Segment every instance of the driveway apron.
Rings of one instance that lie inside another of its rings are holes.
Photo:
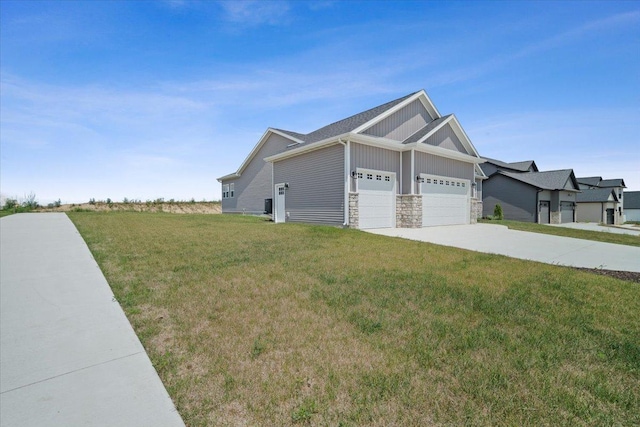
[[[81,236],[65,213],[17,214],[0,219],[0,426],[182,426],[183,422],[143,348]]]
[[[433,243],[481,252],[505,255],[510,257],[566,266],[636,272],[640,272],[640,247],[629,246],[513,230],[501,225],[487,224],[475,224],[473,225],[463,225],[420,228],[416,229],[394,228],[365,230],[372,233]]]

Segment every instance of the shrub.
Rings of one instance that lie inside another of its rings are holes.
[[[22,206],[30,210],[38,208],[39,206],[38,202],[37,202],[35,193],[32,192],[28,194],[30,195],[25,196],[25,200],[23,201]]]
[[[59,198],[58,200],[54,202],[54,207],[60,207],[61,205],[61,201]]]
[[[502,208],[500,204],[496,204],[494,208],[494,211],[493,218],[497,220],[503,220],[504,218],[503,212]]]
[[[91,205],[95,205],[96,201],[95,202],[95,198],[91,198],[89,201],[90,206]]]
[[[18,202],[16,198],[7,198],[5,201],[5,203],[3,209],[8,210],[10,210],[15,208],[18,206]]]

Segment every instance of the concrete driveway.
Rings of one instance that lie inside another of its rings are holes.
[[[631,235],[640,236],[640,228],[635,227],[617,226],[611,226],[601,225],[597,223],[579,223],[573,223],[553,224],[549,226],[560,227],[578,229],[592,231],[605,232],[617,234],[627,234]]]
[[[17,426],[185,426],[148,357],[81,236],[65,214],[57,213],[11,215],[0,220],[0,427]]]
[[[636,247],[534,233],[512,230],[503,225],[485,224],[429,227],[417,229],[393,228],[365,230],[371,233],[433,243],[481,252],[506,255],[510,257],[568,266],[625,271],[640,272],[640,247]]]

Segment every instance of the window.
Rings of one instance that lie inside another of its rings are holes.
[[[232,183],[230,184],[229,185],[230,194],[229,197],[232,198],[234,197],[234,183]]]
[[[368,180],[372,180],[373,179],[373,175],[371,174],[367,174],[367,178]]]
[[[380,175],[376,175],[376,180],[380,181],[382,180],[382,176]]]
[[[385,180],[386,182],[390,182],[390,176],[385,176]]]
[[[280,195],[284,195],[285,193],[285,188],[282,186],[278,188],[278,194]]]
[[[441,185],[443,185],[443,180],[440,180],[439,183]]]
[[[363,174],[360,172],[357,173],[357,178],[360,179],[364,178],[363,177]]]
[[[465,187],[465,183],[463,181],[462,186],[463,187]]]
[[[426,181],[426,183],[430,184],[431,183],[431,179],[429,178],[427,178]]]
[[[222,187],[222,195],[223,199],[224,199],[229,197],[229,184],[224,184]]]
[[[446,185],[448,186],[450,184],[449,181],[446,181]]]
[[[460,187],[460,182],[457,182],[456,185],[458,187]]]

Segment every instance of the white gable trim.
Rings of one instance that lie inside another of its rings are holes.
[[[239,177],[251,161],[256,154],[268,139],[271,134],[276,134],[292,141],[297,144],[301,144],[305,142],[285,133],[272,128],[268,128],[265,132],[236,172],[216,179],[220,182],[226,179],[235,178]]]
[[[340,142],[338,140],[349,141],[399,152],[414,150],[447,158],[475,164],[484,163],[484,159],[448,149],[420,143],[401,144],[394,140],[366,135],[351,133],[347,133],[331,138],[308,145],[289,150],[285,152],[264,158],[265,162],[274,162],[299,155],[325,147]]]
[[[352,133],[360,133],[373,126],[418,99],[419,99],[427,111],[432,117],[432,119],[436,119],[442,117],[435,106],[429,98],[424,90],[421,90],[405,100],[384,112],[367,122],[352,131]]]
[[[479,154],[470,140],[454,114],[451,114],[450,116],[424,136],[416,142],[423,143],[430,137],[447,124],[451,124],[451,127],[453,131],[459,139],[467,151],[468,154],[476,157],[480,157]]]

